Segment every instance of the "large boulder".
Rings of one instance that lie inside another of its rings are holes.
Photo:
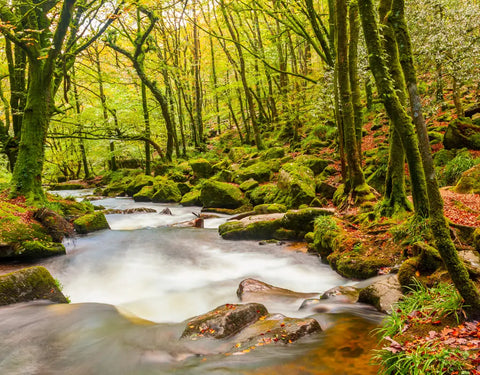
[[[277,231],[281,229],[281,220],[284,214],[280,213],[275,214],[255,215],[246,217],[240,220],[227,222],[219,226],[219,233],[224,239],[233,240],[266,240],[276,238]]]
[[[152,201],[152,198],[155,192],[155,188],[151,185],[147,185],[142,188],[139,192],[133,195],[133,199],[137,202],[148,202]]]
[[[315,175],[317,175],[321,173],[330,163],[331,165],[331,161],[319,158],[314,156],[308,155],[302,155],[295,158],[295,162],[311,169]]]
[[[284,228],[300,232],[310,232],[314,230],[314,220],[319,216],[331,216],[336,212],[332,209],[324,208],[306,208],[308,209],[293,210],[289,210],[285,215],[282,221],[282,225]]]
[[[209,161],[205,159],[201,158],[198,159],[191,160],[190,159],[189,164],[193,171],[194,177],[198,179],[204,178],[208,178],[212,176],[213,176],[214,172],[213,168]]]
[[[105,216],[102,212],[95,212],[90,214],[85,215],[75,220],[73,224],[75,229],[78,234],[86,234],[92,232],[110,228]]]
[[[284,199],[283,203],[289,208],[296,208],[303,204],[309,205],[315,197],[315,185],[314,174],[310,168],[294,163],[286,163],[282,168],[279,173],[277,186],[284,195]]]
[[[202,205],[200,197],[201,193],[200,190],[193,190],[183,195],[183,196],[180,202],[181,206],[200,206]]]
[[[260,183],[270,181],[272,174],[272,168],[271,163],[263,162],[258,162],[245,168],[239,169],[236,173],[234,180],[239,184],[244,182],[250,179],[252,179]]]
[[[374,306],[379,312],[390,313],[396,304],[403,296],[402,290],[398,278],[396,274],[381,280],[361,290],[359,296],[359,302],[367,303]]]
[[[248,196],[253,204],[256,205],[265,204],[276,203],[280,194],[280,191],[276,184],[271,183],[267,183],[256,187],[252,190],[248,192]]]
[[[204,206],[210,208],[227,208],[234,209],[242,206],[245,202],[243,194],[241,190],[237,186],[227,183],[209,180],[204,182],[201,188],[200,199],[203,205]]]
[[[457,149],[466,148],[474,150],[480,150],[480,126],[474,124],[471,119],[467,118],[459,118],[452,121],[445,132],[443,142],[445,149]]]
[[[463,173],[454,190],[458,193],[465,194],[473,193],[478,194],[480,193],[480,163]]]
[[[42,299],[60,303],[68,303],[67,299],[59,289],[56,281],[44,267],[36,266],[35,267],[27,268],[0,276],[0,305],[5,305]]]
[[[163,178],[161,179],[156,179],[154,186],[155,191],[152,197],[152,201],[155,202],[161,203],[180,202],[182,195],[178,187],[177,183],[167,179]]]
[[[141,191],[144,186],[153,185],[154,181],[154,177],[141,174],[139,175],[138,175],[126,186],[125,191],[127,195],[132,196],[136,194]]]
[[[262,316],[268,313],[266,309],[263,305],[255,303],[245,304],[246,305],[231,304],[227,304],[220,306],[213,310],[203,315],[198,316],[188,321],[187,326],[180,337],[184,338],[212,337],[217,339],[229,337],[236,334],[247,326],[257,321]]]

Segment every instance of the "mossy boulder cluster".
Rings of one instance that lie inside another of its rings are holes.
[[[195,158],[177,165],[161,164],[155,168],[155,176],[147,176],[134,171],[124,170],[113,172],[105,176],[104,181],[107,185],[104,189],[97,189],[97,193],[109,196],[131,196],[137,201],[170,202],[179,203],[186,206],[199,205],[208,208],[238,209],[242,207],[248,209],[255,205],[277,203],[283,204],[288,208],[297,208],[303,205],[310,205],[317,199],[318,203],[325,194],[317,196],[316,187],[321,175],[331,162],[311,155],[299,156],[297,160],[286,154],[283,147],[274,147],[262,152],[257,152],[245,147],[234,147],[220,159]]]

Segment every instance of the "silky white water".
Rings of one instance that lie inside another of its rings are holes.
[[[208,348],[196,348],[193,357],[190,348],[178,340],[188,318],[205,313],[224,303],[239,303],[236,291],[242,279],[254,278],[276,286],[302,292],[321,292],[349,281],[338,275],[312,255],[289,251],[286,246],[273,244],[261,245],[253,241],[225,241],[217,234],[217,227],[228,219],[225,215],[205,220],[205,229],[175,226],[193,219],[200,210],[197,206],[186,208],[174,205],[136,203],[127,198],[110,198],[92,202],[107,208],[123,209],[137,207],[153,207],[158,213],[118,214],[106,215],[111,229],[90,234],[66,242],[67,255],[41,262],[63,286],[63,291],[73,302],[69,305],[53,305],[42,303],[19,304],[0,308],[0,374],[94,374],[252,374],[257,370],[284,363],[290,369],[289,362],[316,350],[325,350],[320,359],[340,354],[342,364],[334,371],[330,365],[315,363],[313,367],[324,366],[331,373],[352,375],[359,359],[342,359],[346,352],[336,342],[338,333],[329,338],[330,328],[324,334],[312,336],[292,345],[265,348],[242,358],[208,354]],[[354,315],[339,313],[315,314],[322,326],[340,330],[341,342],[349,346],[353,342],[365,342],[372,325],[372,312],[360,309]],[[306,310],[298,311],[301,299],[288,302],[262,301],[270,312],[295,317],[303,317],[313,312]],[[159,214],[165,207],[169,207],[173,216]],[[137,317],[153,322],[139,325]],[[300,365],[297,370],[304,374],[305,369]],[[367,361],[360,356],[362,365]]]

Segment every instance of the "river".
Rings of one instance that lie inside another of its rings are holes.
[[[314,314],[309,310],[298,310],[302,301],[262,301],[270,312],[281,313],[291,317],[315,317],[325,331],[291,344],[266,347],[238,356],[211,353],[207,347],[193,356],[178,340],[187,319],[226,303],[239,303],[235,290],[244,278],[254,278],[276,286],[302,292],[322,292],[338,285],[353,284],[349,280],[342,278],[312,255],[289,250],[288,246],[272,244],[262,245],[252,241],[228,241],[220,239],[216,228],[227,220],[226,216],[205,220],[205,229],[171,226],[177,223],[193,219],[200,208],[173,205],[137,203],[127,198],[106,198],[92,203],[109,208],[151,207],[158,213],[120,214],[106,215],[111,229],[94,233],[66,241],[67,255],[46,260],[41,262],[63,286],[63,292],[72,300],[70,305],[58,305],[41,302],[14,305],[0,308],[0,374],[185,374],[349,374],[376,374],[378,369],[370,363],[370,354],[376,343],[371,330],[378,326],[382,316],[360,306],[330,305],[327,312]],[[171,208],[172,216],[158,214],[165,207]]]

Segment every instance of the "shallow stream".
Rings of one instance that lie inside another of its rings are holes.
[[[254,278],[276,286],[302,292],[322,292],[338,285],[351,284],[313,256],[273,244],[263,245],[250,241],[228,241],[220,239],[216,228],[228,218],[224,217],[205,220],[205,229],[171,226],[194,218],[201,208],[186,208],[173,205],[136,203],[126,198],[107,198],[93,203],[109,208],[152,207],[157,213],[106,215],[111,228],[66,242],[67,255],[41,262],[63,284],[63,291],[71,300],[71,305],[55,305],[42,302],[0,307],[0,374],[202,374],[376,374],[377,368],[368,362],[376,340],[369,332],[377,326],[382,316],[360,306],[336,305],[328,306],[327,312],[314,314],[311,310],[298,310],[302,301],[262,301],[270,312],[281,313],[291,317],[311,316],[318,320],[324,331],[293,344],[264,347],[243,355],[233,356],[211,353],[207,347],[192,355],[178,341],[186,319],[206,312],[226,303],[239,303],[235,290],[244,278]],[[168,206],[174,215],[170,216],[158,214]]]

